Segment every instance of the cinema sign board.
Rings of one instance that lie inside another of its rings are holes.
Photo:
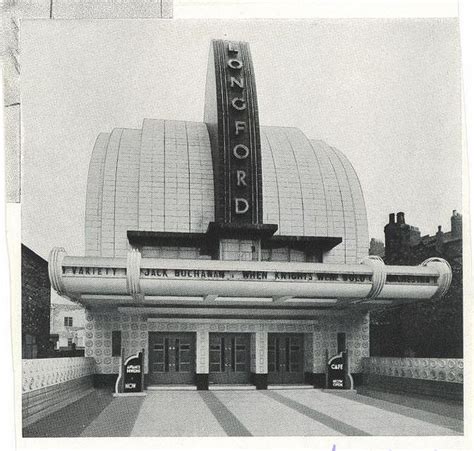
[[[362,273],[348,273],[344,272],[340,273],[317,272],[257,271],[251,270],[245,271],[237,270],[233,271],[225,270],[181,269],[150,267],[150,268],[140,268],[140,278],[147,279],[184,280],[191,279],[232,281],[282,281],[289,282],[293,281],[304,282],[326,282],[371,283],[372,277],[370,274]],[[75,277],[87,277],[122,278],[126,276],[126,268],[118,268],[83,267],[63,266],[63,275]]]
[[[286,270],[285,265],[252,264],[252,262],[245,262],[232,269],[227,265],[218,265],[201,262],[187,262],[167,265],[162,261],[162,265],[155,265],[143,259],[140,265],[128,265],[124,267],[104,267],[63,265],[61,276],[57,278],[59,291],[74,298],[100,293],[104,295],[161,296],[180,296],[184,295],[203,296],[213,293],[223,297],[241,297],[246,298],[265,297],[276,298],[281,297],[329,299],[341,298],[348,299],[429,299],[438,293],[440,289],[435,274],[426,274],[427,268],[406,268],[407,273],[413,273],[403,282],[395,282],[383,281],[365,265],[326,265],[318,264],[312,269]]]
[[[380,258],[368,257],[360,264],[287,263],[279,262],[184,260],[141,258],[140,251],[130,250],[125,258],[68,257],[63,249],[56,248],[51,252],[48,268],[52,288],[60,294],[76,299],[86,296],[131,296],[140,300],[142,296],[179,296],[183,295],[204,296],[211,294],[235,297],[274,297],[283,296],[317,298],[337,298],[394,300],[439,298],[445,294],[451,283],[451,269],[443,259],[430,259],[418,266],[386,266]]]
[[[361,267],[358,272],[340,271],[316,271],[312,272],[292,271],[264,270],[217,270],[213,269],[158,267],[141,267],[139,278],[144,279],[182,280],[197,279],[211,281],[215,280],[228,281],[255,281],[332,283],[354,283],[359,284],[372,283],[372,275]],[[75,277],[120,278],[126,277],[126,267],[69,266],[62,266],[62,272],[63,276]],[[395,276],[389,275],[386,282],[409,284],[436,285],[437,276],[419,275]]]
[[[205,119],[211,138],[216,187],[216,222],[231,223],[257,224],[262,222],[261,157],[257,99],[253,68],[248,43],[242,42],[216,40],[212,43],[206,90],[206,104]]]

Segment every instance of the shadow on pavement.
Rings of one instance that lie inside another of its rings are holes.
[[[23,437],[78,437],[99,415],[113,400],[112,392],[109,390],[100,390],[96,389],[91,393],[61,409],[28,426],[23,429]]]

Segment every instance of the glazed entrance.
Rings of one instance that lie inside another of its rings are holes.
[[[304,366],[303,362],[304,354],[304,338],[303,334],[268,334],[268,384],[298,384],[304,382]]]
[[[250,334],[211,333],[209,336],[209,384],[246,384],[250,382]]]
[[[148,384],[193,384],[195,368],[195,333],[171,333],[149,332],[149,367]]]

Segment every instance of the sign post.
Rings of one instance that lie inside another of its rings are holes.
[[[125,349],[122,349],[122,354],[120,372],[116,382],[114,396],[145,396],[144,389],[144,368],[143,364],[144,358],[144,349],[140,352],[125,359],[123,358]]]
[[[327,389],[332,389],[339,390],[348,389],[353,390],[353,381],[352,377],[349,372],[348,357],[347,349],[335,355],[327,360]]]

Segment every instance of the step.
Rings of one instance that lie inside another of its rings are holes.
[[[282,385],[268,385],[268,389],[273,390],[304,390],[308,389],[314,390],[314,389],[313,385],[301,384],[286,384]]]
[[[194,391],[198,389],[195,385],[177,384],[172,385],[166,384],[162,384],[164,385],[151,385],[146,388],[147,391]]]
[[[209,386],[209,390],[217,391],[224,390],[256,390],[256,388],[254,385],[246,384],[210,384]]]

